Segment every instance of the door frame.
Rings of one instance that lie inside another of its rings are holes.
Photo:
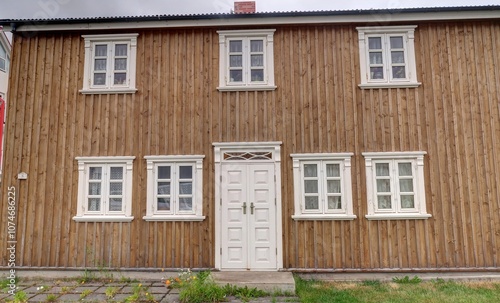
[[[222,263],[221,258],[222,248],[221,244],[222,240],[221,219],[221,210],[222,199],[220,187],[221,185],[221,173],[224,160],[224,153],[229,152],[248,152],[252,151],[267,152],[272,152],[272,160],[266,160],[266,163],[273,163],[275,172],[276,222],[276,246],[277,250],[276,261],[276,267],[270,270],[279,270],[283,268],[283,264],[282,213],[281,188],[281,146],[282,142],[278,141],[270,142],[217,142],[213,143],[214,149],[214,155],[215,173],[214,177],[215,185],[215,268],[219,270],[225,270],[221,267]],[[245,160],[253,163],[260,160]],[[234,161],[235,164],[243,162]]]

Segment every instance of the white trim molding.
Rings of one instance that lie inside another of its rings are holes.
[[[425,151],[415,151],[413,152],[370,152],[362,153],[365,159],[367,193],[368,213],[365,217],[370,220],[393,220],[416,219],[427,219],[432,217],[426,210],[425,186],[424,173],[424,161]]]
[[[363,89],[378,88],[412,88],[417,87],[422,84],[417,81],[414,40],[414,32],[417,26],[415,25],[410,25],[406,26],[387,26],[365,27],[357,27],[359,47],[360,69],[361,82],[358,86]]]
[[[78,161],[78,183],[77,214],[72,219],[77,222],[129,222],[133,220],[132,211],[132,177],[134,156],[106,156],[104,157],[78,157],[74,158]],[[90,209],[88,200],[92,197],[98,200],[98,209]],[[120,210],[113,210],[111,204],[111,199],[120,199]],[[112,171],[117,168],[122,168],[121,173],[121,178],[112,178]],[[94,179],[90,175],[90,168],[99,168],[100,171]],[[91,195],[89,188],[91,183],[97,186],[95,195]],[[116,189],[112,189],[111,184],[120,185]]]
[[[203,163],[204,155],[154,155],[150,156],[145,156],[147,167],[147,202],[146,215],[142,218],[146,221],[201,221],[205,219],[203,215]],[[186,199],[191,200],[191,204],[189,208],[181,208],[181,199]],[[191,173],[187,170],[188,176],[182,176],[182,168],[187,168],[191,166]],[[159,199],[166,201],[164,210],[159,208]],[[167,176],[160,177],[160,168],[166,169]],[[160,183],[165,189],[161,190]],[[181,185],[187,188],[184,191]]]
[[[292,216],[293,220],[352,220],[357,218],[353,213],[352,189],[351,170],[351,158],[354,153],[305,153],[303,154],[291,154],[293,161],[294,193],[294,202],[295,210]],[[306,181],[311,182],[317,190],[312,193],[307,193],[304,185]],[[306,203],[307,197],[314,199],[317,203],[317,208],[307,208]],[[316,174],[313,176],[305,176],[305,165],[313,167]],[[327,172],[327,166],[332,168],[331,175]],[[329,181],[334,188],[328,189]]]

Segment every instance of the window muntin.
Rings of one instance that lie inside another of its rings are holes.
[[[390,26],[386,27],[357,27],[360,52],[361,88],[386,87],[415,87],[419,85],[416,78],[416,67],[414,49],[414,31],[417,26]]]
[[[202,160],[204,156],[146,156],[148,174],[147,213],[144,220],[170,220],[174,221],[179,220],[203,220],[202,209]]]
[[[219,35],[220,49],[220,81],[218,89],[222,91],[227,90],[266,90],[275,89],[274,82],[273,49],[273,38],[274,30],[247,30],[243,31],[218,31]]]
[[[350,161],[351,153],[343,154],[292,154],[294,166],[295,213],[293,217],[295,219],[311,220],[315,219],[332,220],[337,219],[341,220],[354,219],[352,208],[351,169]]]
[[[99,93],[120,92],[122,93],[135,92],[135,81],[137,34],[127,34],[123,35],[84,35],[85,43],[85,60],[84,81],[82,93]]]
[[[132,175],[132,162],[135,157],[77,157],[79,168],[79,186],[77,214],[73,219],[77,221],[130,221],[134,218],[131,215],[131,197]]]
[[[423,169],[423,159],[425,152],[390,152],[386,153],[363,153],[365,159],[366,167],[367,183],[368,219],[412,219],[427,218],[431,216],[426,213],[424,180]]]

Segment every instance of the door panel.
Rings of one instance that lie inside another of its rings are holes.
[[[276,253],[276,209],[274,175],[274,164],[252,164],[240,163],[222,166],[221,196],[222,200],[221,245],[222,251],[221,260],[222,268],[235,269],[276,269],[277,264]]]

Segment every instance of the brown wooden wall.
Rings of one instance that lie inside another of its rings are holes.
[[[81,95],[78,91],[82,85],[84,49],[81,34],[39,34],[29,37],[15,36],[13,49],[2,196],[0,226],[6,227],[6,194],[8,186],[16,186],[18,192],[17,265],[26,267],[209,268],[214,266],[214,181],[213,142],[246,141],[282,141],[282,187],[284,268],[352,270],[409,269],[498,268],[500,261],[500,74],[500,24],[496,22],[419,23],[415,35],[418,80],[423,84],[417,89],[359,89],[359,58],[356,25],[337,25],[266,28],[275,28],[275,71],[277,89],[272,92],[218,92],[218,37],[216,28],[138,31],[137,94]],[[367,212],[363,151],[426,151],[425,170],[427,209],[433,218],[426,220],[368,221],[364,217]],[[291,154],[309,152],[354,152],[352,181],[354,213],[359,217],[352,221],[293,221],[293,188]],[[147,222],[142,220],[146,207],[146,169],[144,156],[157,154],[204,154],[203,214],[208,217],[202,222]],[[114,156],[136,156],[133,169],[133,221],[129,223],[76,223],[77,169],[76,156]],[[18,181],[16,177],[21,170],[28,173],[28,181]],[[7,266],[7,254],[3,249],[0,266]],[[6,243],[6,232],[1,232],[0,243]]]

